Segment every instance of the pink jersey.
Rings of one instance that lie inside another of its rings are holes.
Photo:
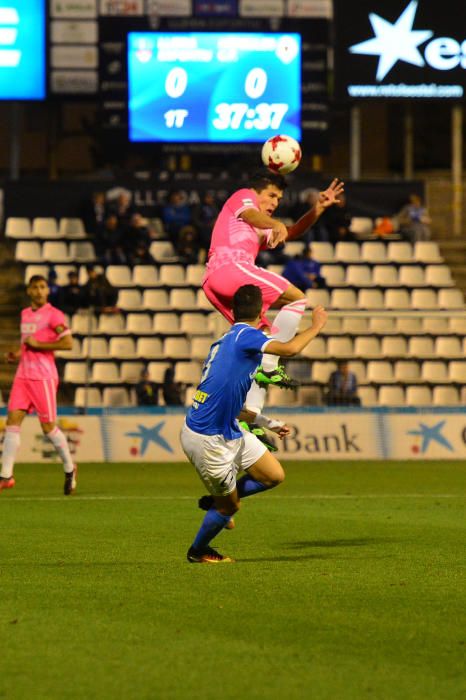
[[[256,257],[264,242],[258,234],[263,233],[267,239],[270,234],[270,230],[257,229],[239,218],[240,214],[247,209],[254,209],[259,211],[257,191],[249,189],[242,189],[235,192],[225,203],[214,225],[208,259],[206,275],[224,265],[234,262],[242,262],[254,264]]]
[[[21,355],[16,377],[23,379],[35,380],[48,379],[59,379],[52,350],[33,349],[24,343],[24,339],[29,336],[33,336],[38,341],[50,343],[58,340],[65,335],[70,334],[70,330],[66,326],[65,317],[62,311],[48,303],[34,311],[31,307],[21,310]],[[63,327],[61,334],[56,332],[57,327]]]

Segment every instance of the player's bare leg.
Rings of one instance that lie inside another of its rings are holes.
[[[7,418],[5,434],[3,445],[2,464],[0,475],[0,491],[6,489],[12,488],[16,485],[13,473],[16,455],[20,445],[20,431],[22,422],[26,414],[26,411],[20,410],[9,411]]]

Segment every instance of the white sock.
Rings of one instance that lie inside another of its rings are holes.
[[[56,426],[53,430],[48,433],[47,436],[54,446],[63,463],[65,472],[70,474],[74,469],[74,463],[70,451],[67,439],[61,430]]]
[[[245,401],[245,408],[255,413],[261,413],[265,402],[266,388],[261,387],[253,380],[251,387],[247,394]]]
[[[306,308],[307,300],[303,298],[290,303],[284,306],[277,315],[273,326],[270,333],[273,338],[281,342],[287,342],[295,336],[301,320]],[[279,357],[265,353],[262,360],[262,368],[267,372],[274,370],[278,365]]]
[[[13,469],[16,455],[20,445],[20,426],[6,426],[3,445],[2,464],[0,476],[7,479],[11,478],[13,475]]]

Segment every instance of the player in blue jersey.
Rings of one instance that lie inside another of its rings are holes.
[[[277,486],[284,480],[284,471],[279,461],[253,433],[242,430],[237,420],[256,371],[261,363],[263,352],[283,357],[291,357],[298,354],[320,331],[327,321],[327,313],[321,306],[314,308],[311,326],[288,342],[280,342],[259,330],[263,294],[258,286],[246,285],[239,288],[233,298],[233,313],[235,322],[230,331],[213,344],[204,365],[201,380],[181,433],[181,444],[186,455],[195,468],[212,497],[212,504],[187,554],[190,563],[217,563],[234,561],[210,548],[210,543],[219,532],[228,526],[234,513],[239,509],[241,499]],[[260,413],[255,419],[255,423],[272,431],[282,438],[290,431],[283,422],[268,419]],[[242,470],[246,473],[237,481],[237,475]]]

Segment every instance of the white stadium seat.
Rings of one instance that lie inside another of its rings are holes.
[[[466,360],[460,361],[453,361],[449,362],[448,375],[449,381],[456,383],[462,384],[466,384]]]
[[[425,281],[427,285],[435,287],[450,287],[454,285],[449,266],[443,265],[427,265],[425,268]]]
[[[408,339],[408,356],[415,358],[428,358],[435,357],[434,344],[432,338],[425,336],[415,336]]]
[[[87,367],[87,362],[66,362],[64,370],[64,383],[84,384],[86,383]]]
[[[210,332],[205,314],[194,312],[186,312],[181,314],[180,323],[180,331],[185,334],[197,336],[206,335],[210,335]]]
[[[459,393],[457,388],[453,386],[434,386],[432,394],[432,401],[434,406],[455,406],[459,405],[460,401]]]
[[[387,386],[383,385],[379,387],[378,394],[378,399],[379,405],[384,406],[404,406],[405,400],[404,391],[402,387],[398,386],[389,385]]]
[[[331,358],[348,358],[353,356],[353,343],[352,339],[346,336],[339,336],[335,337],[329,337],[327,340],[327,356]]]
[[[358,360],[351,360],[349,364],[350,371],[352,371],[356,376],[358,384],[362,384],[366,383],[367,379],[366,374],[366,362]]]
[[[369,336],[357,336],[354,341],[354,356],[366,359],[373,359],[381,357],[380,341],[377,337]]]
[[[133,338],[125,337],[112,337],[109,342],[109,357],[116,358],[134,358],[136,354],[136,346],[135,342]]]
[[[355,242],[338,241],[335,246],[335,260],[347,263],[360,261],[360,251],[359,244]]]
[[[51,217],[37,217],[33,219],[32,226],[32,236],[39,238],[57,238],[62,236],[59,232],[56,219]]]
[[[154,289],[144,290],[142,297],[142,308],[146,309],[155,310],[163,310],[169,308],[168,301],[168,292],[165,290]]]
[[[81,262],[85,263],[90,262],[95,262],[96,259],[94,247],[92,243],[88,241],[72,241],[69,245],[69,255],[70,259],[77,262]]]
[[[361,244],[361,260],[365,262],[369,262],[373,264],[377,264],[385,262],[387,258],[386,251],[386,247],[384,243],[375,241],[367,241]]]
[[[440,263],[444,262],[443,258],[441,257],[437,243],[432,241],[417,241],[414,245],[414,249],[413,256],[415,261],[426,263]]]
[[[188,358],[190,354],[189,350],[189,344],[187,340],[183,338],[177,338],[169,337],[165,339],[163,347],[163,353],[164,357],[171,359]]]
[[[286,243],[286,254],[291,257],[299,256],[303,254],[304,249],[305,245],[303,241],[291,241]]]
[[[335,258],[334,253],[334,249],[332,244],[328,242],[322,242],[316,241],[312,243],[313,256],[316,260],[321,263],[326,263],[334,261]]]
[[[342,333],[343,324],[341,318],[330,316],[326,324],[322,330],[321,333],[325,335],[337,335]],[[351,330],[346,330],[346,332],[351,333]]]
[[[372,287],[372,279],[371,268],[366,265],[355,265],[349,264],[346,269],[346,282],[349,286],[360,287]]]
[[[462,335],[466,335],[466,317],[450,317],[449,320],[449,332]]]
[[[356,292],[351,289],[334,289],[331,294],[330,301],[330,306],[335,309],[357,309],[357,301]],[[310,295],[310,291],[321,292],[326,290],[308,290],[306,294],[309,299]]]
[[[195,292],[191,289],[175,289],[170,292],[169,297],[169,308],[176,310],[182,310],[193,309],[197,308],[196,303],[196,297]]]
[[[212,342],[211,338],[197,337],[192,337],[191,340],[191,356],[193,359],[200,360],[204,361],[209,353]]]
[[[123,315],[119,314],[101,314],[98,325],[98,333],[101,334],[113,335],[117,335],[125,333],[126,329],[125,319]]]
[[[186,277],[185,281],[187,285],[190,285],[196,287],[200,287],[202,282],[203,277],[205,273],[205,265],[188,265],[186,269]]]
[[[392,265],[374,265],[372,272],[372,281],[374,286],[389,287],[395,287],[399,285],[398,272],[397,268]]]
[[[154,287],[158,286],[158,272],[156,267],[152,265],[135,265],[133,269],[132,281],[134,285],[143,287],[144,289],[148,287]]]
[[[338,319],[341,324],[341,329],[338,331],[351,335],[365,335],[369,333],[369,321],[370,319],[362,317],[353,316],[345,316],[342,320]],[[328,333],[328,335],[334,335],[334,333]],[[325,327],[327,330],[328,321]]]
[[[59,264],[54,266],[55,271],[57,275],[56,281],[58,285],[63,286],[68,285],[69,282],[68,275],[71,272],[77,272],[76,266],[72,264]]]
[[[145,363],[140,361],[137,362],[133,361],[123,361],[120,366],[120,378],[122,382],[129,383],[135,383],[140,380],[143,369],[145,369]]]
[[[381,349],[381,353],[384,357],[391,358],[399,357],[400,358],[405,357],[407,353],[407,343],[406,339],[402,336],[395,336],[389,336],[382,338]]]
[[[55,357],[59,357],[68,360],[77,359],[82,359],[83,355],[81,342],[79,338],[73,336],[72,341],[72,350],[55,350]]]
[[[181,265],[162,265],[159,269],[159,284],[170,288],[174,286],[185,286],[185,268]]]
[[[437,384],[442,383],[448,383],[448,368],[446,362],[436,360],[434,361],[425,361],[422,363],[421,376],[424,382]]]
[[[98,361],[93,363],[92,367],[91,380],[94,383],[111,384],[120,382],[119,370],[117,364],[113,362],[104,362]]]
[[[174,335],[180,333],[179,323],[179,319],[177,315],[173,313],[155,313],[153,321],[153,332],[157,334],[168,335]]]
[[[162,262],[168,259],[176,258],[175,250],[173,244],[169,241],[153,241],[150,246],[150,253],[155,260],[159,262]]]
[[[373,221],[370,217],[356,216],[351,217],[350,229],[354,234],[362,236],[366,236],[371,235],[374,228]]]
[[[384,309],[384,299],[383,292],[378,289],[361,289],[358,294],[357,303],[357,308],[364,309]]]
[[[110,265],[105,269],[105,274],[110,284],[117,288],[122,287],[129,287],[133,286],[133,282],[131,268],[125,265]]]
[[[196,296],[196,308],[200,310],[205,310],[212,311],[213,307],[209,300],[207,298],[203,290],[199,289]]]
[[[449,319],[442,317],[424,317],[422,320],[422,328],[424,333],[428,334],[437,335],[441,335],[449,333]]]
[[[18,241],[16,245],[15,252],[15,259],[21,262],[30,263],[42,263],[41,248],[41,244],[36,241]]]
[[[410,295],[406,290],[402,289],[386,289],[384,296],[384,302],[385,308],[390,309],[409,309],[411,306]]]
[[[138,335],[144,334],[148,335],[152,333],[153,323],[152,315],[147,313],[129,313],[126,318],[126,332],[131,334]]]
[[[184,362],[176,362],[174,377],[175,382],[180,382],[184,384],[195,384],[200,382],[202,364],[199,362],[188,361]]]
[[[42,260],[55,263],[60,262],[68,262],[70,258],[68,251],[68,243],[61,241],[45,241],[42,245],[42,249],[41,254]]]
[[[142,305],[142,298],[141,294],[139,290],[127,289],[120,289],[118,294],[117,307],[126,310],[134,310],[141,309]]]
[[[82,355],[93,359],[100,358],[108,358],[109,355],[108,350],[108,343],[106,339],[101,337],[95,337],[87,338],[87,337],[83,339],[82,346]]]
[[[436,309],[438,305],[437,300],[437,292],[432,289],[413,289],[411,293],[411,304],[412,308],[417,309]]]
[[[73,334],[88,335],[96,332],[98,327],[98,321],[95,315],[91,311],[86,309],[87,310],[81,310],[72,315],[71,328]]]
[[[327,384],[331,373],[336,370],[337,366],[335,362],[331,361],[313,361],[311,369],[311,376],[313,381],[320,384]]]
[[[405,390],[405,404],[408,406],[420,406],[418,407],[431,406],[432,404],[432,393],[430,388],[426,386],[419,386],[415,385],[413,386],[407,386]]]
[[[6,238],[23,239],[27,239],[32,237],[31,221],[27,218],[21,217],[9,217],[6,221],[5,234]]]
[[[372,407],[378,405],[377,395],[377,391],[375,387],[369,386],[360,386],[358,389],[358,395],[361,401],[362,406]]]
[[[367,363],[366,369],[367,373],[367,381],[370,383],[381,384],[392,383],[394,380],[392,364],[390,362],[383,360],[372,360]]]
[[[321,266],[321,274],[326,281],[327,286],[331,288],[346,285],[345,272],[345,267],[341,265],[333,264],[327,264]]]
[[[27,265],[25,269],[24,276],[24,281],[26,285],[30,278],[34,275],[39,275],[43,276],[47,278],[49,271],[49,265],[37,265],[31,264],[33,265]]]
[[[405,384],[413,384],[421,380],[420,363],[414,360],[400,360],[394,363],[394,376],[396,381]]]
[[[130,397],[128,392],[126,388],[124,387],[108,388],[108,387],[103,390],[103,398],[102,400],[103,406],[110,407],[121,407],[130,405]]]
[[[434,343],[434,351],[436,356],[440,358],[464,358],[464,354],[462,344],[460,338],[456,336],[436,336]]]
[[[74,402],[75,407],[81,408],[88,407],[99,407],[102,405],[102,401],[100,389],[93,387],[77,387],[75,394]]]
[[[86,235],[86,233],[83,221],[79,218],[68,218],[64,217],[60,219],[58,229],[59,235],[63,237],[74,238],[84,238]]]
[[[137,339],[136,356],[147,359],[161,359],[163,355],[162,354],[162,342],[160,338],[151,338],[153,337],[144,338],[142,337]]]
[[[421,265],[401,265],[399,269],[399,283],[401,286],[412,287],[420,287],[425,285],[425,281],[424,270]]]
[[[391,317],[379,316],[374,316],[369,319],[369,326],[370,332],[379,335],[393,334],[397,332],[396,325],[396,319]]]
[[[423,333],[422,323],[423,319],[420,317],[406,317],[400,316],[399,318],[395,319],[396,323],[396,329],[397,333],[401,333],[407,335],[414,335]]]
[[[411,243],[403,241],[393,241],[389,242],[387,252],[387,259],[392,262],[401,263],[406,263],[413,262],[413,248]]]
[[[151,381],[153,381],[157,383],[161,383],[163,381],[165,372],[172,365],[167,362],[150,362],[147,367]]]
[[[324,289],[308,289],[306,292],[306,296],[310,309],[314,308],[319,305],[323,305],[325,307],[329,307],[329,302],[330,296],[328,291]]]
[[[302,350],[301,355],[302,357],[314,359],[315,358],[323,359],[327,357],[326,341],[324,337],[318,336]]]
[[[462,291],[456,288],[452,289],[445,288],[441,288],[438,292],[438,307],[446,309],[464,309],[464,299]]]

